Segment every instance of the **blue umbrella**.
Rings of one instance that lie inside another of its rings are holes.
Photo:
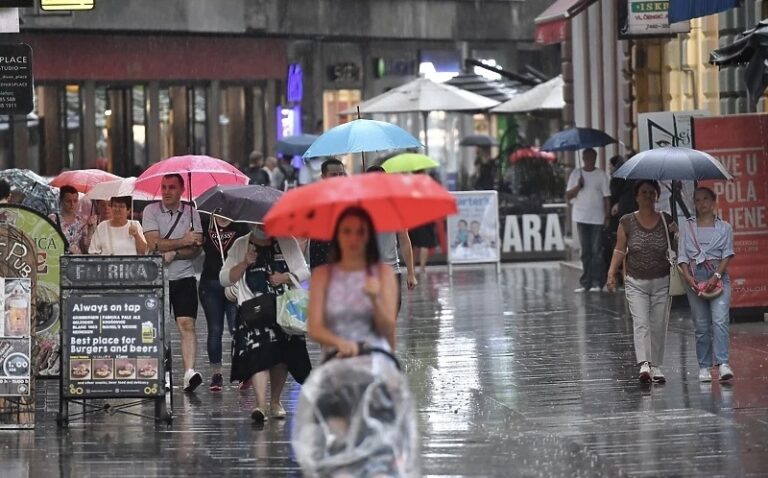
[[[624,163],[612,176],[627,179],[676,180],[702,180],[713,179],[728,180],[733,179],[731,175],[717,159],[705,152],[681,147],[667,147],[649,150],[635,155]]]
[[[421,143],[409,133],[396,125],[379,121],[363,119],[358,119],[330,129],[318,138],[303,155],[304,159],[316,157],[333,156],[351,153],[359,153],[406,149],[424,147]]]
[[[318,139],[319,135],[305,134],[285,137],[278,141],[276,147],[276,151],[284,156],[298,156],[303,155],[310,146]]]
[[[548,151],[576,151],[588,148],[602,147],[617,141],[602,131],[590,128],[577,127],[564,130],[555,134],[548,139],[541,148],[541,150]]]

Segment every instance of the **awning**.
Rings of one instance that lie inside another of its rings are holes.
[[[561,42],[566,39],[567,25],[568,20],[582,11],[597,0],[557,0],[534,20],[536,25],[536,42],[542,44],[553,44]]]
[[[737,7],[742,3],[741,0],[669,0],[669,22],[674,23],[684,21],[717,13]]]

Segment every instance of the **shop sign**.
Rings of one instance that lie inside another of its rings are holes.
[[[504,219],[504,233],[502,237],[502,253],[534,253],[557,251],[565,251],[565,246],[563,238],[560,215],[553,213],[548,214],[533,214],[507,215]]]
[[[750,115],[736,115],[693,119],[696,149],[708,152],[717,158],[734,177],[733,181],[700,181],[700,185],[712,188],[718,196],[718,215],[732,226],[734,233],[734,244],[735,256],[728,267],[732,290],[731,301],[732,308],[768,308],[768,276],[765,272],[768,267],[768,166],[768,137],[761,132],[768,130],[768,114],[754,114]]]
[[[87,10],[93,9],[95,4],[95,0],[41,0],[41,9],[45,11],[64,11]]]
[[[30,46],[25,44],[0,44],[0,114],[29,114],[33,109],[33,94],[32,51]]]
[[[303,71],[300,64],[291,64],[288,69],[288,73],[286,85],[287,92],[286,97],[287,101],[293,103],[301,103],[303,99]]]
[[[4,314],[0,318],[0,396],[30,396],[32,367],[31,360],[32,302],[32,279],[10,278],[0,277],[0,311]]]
[[[60,261],[67,247],[66,241],[50,220],[32,209],[16,205],[1,205],[0,210],[0,276],[32,279],[33,308],[32,313],[36,338],[33,353],[35,366],[39,376],[48,377],[57,376],[60,369],[60,334],[61,318],[59,305],[60,293]]]
[[[406,76],[416,76],[418,73],[418,62],[414,59],[409,59],[395,58],[391,59],[387,58],[373,58],[373,69],[375,78],[399,77]]]
[[[465,191],[452,193],[456,198],[458,213],[447,218],[448,263],[476,263],[499,262],[500,258],[499,241],[499,228],[498,195],[497,191]]]
[[[359,82],[362,78],[362,72],[361,68],[358,64],[350,62],[341,62],[327,67],[327,71],[329,80],[336,83]]]
[[[627,39],[641,37],[671,35],[690,32],[690,23],[686,21],[670,24],[668,19],[669,1],[629,0],[621,0],[619,14],[619,39]]]

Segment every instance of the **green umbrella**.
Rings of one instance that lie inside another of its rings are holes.
[[[414,153],[404,153],[393,157],[385,161],[382,166],[387,173],[400,173],[413,172],[422,170],[435,168],[439,166],[437,162],[425,155]]]

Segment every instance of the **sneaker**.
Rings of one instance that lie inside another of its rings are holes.
[[[658,383],[665,383],[666,381],[665,377],[660,367],[653,366],[651,369],[652,381]]]
[[[722,381],[726,381],[731,379],[735,376],[732,370],[727,363],[724,363],[719,366],[719,380]]]
[[[639,379],[641,383],[650,383],[652,379],[650,363],[644,361],[641,365],[639,373]]]
[[[574,293],[582,293],[586,291],[587,291],[587,289],[583,287],[579,287],[573,290]]]
[[[278,403],[277,406],[272,406],[270,412],[271,417],[275,418],[276,419],[283,419],[285,418],[287,414],[281,403]]]
[[[218,392],[222,391],[223,385],[223,378],[222,374],[217,373],[212,376],[210,385],[209,387],[210,391],[214,392]]]
[[[594,286],[589,289],[589,292],[602,292],[602,289],[598,286]]]
[[[700,382],[711,382],[712,378],[711,377],[710,369],[707,367],[701,367],[699,370],[698,378]]]
[[[242,381],[240,382],[239,386],[239,390],[242,391],[248,390],[251,386],[251,381],[249,378],[248,380]]]
[[[262,423],[266,421],[267,420],[267,416],[265,414],[263,410],[257,407],[252,412],[251,416],[252,420],[256,423]]]
[[[183,390],[186,392],[193,392],[203,381],[202,377],[200,373],[196,372],[192,369],[190,369],[185,372],[184,379],[184,383]]]

